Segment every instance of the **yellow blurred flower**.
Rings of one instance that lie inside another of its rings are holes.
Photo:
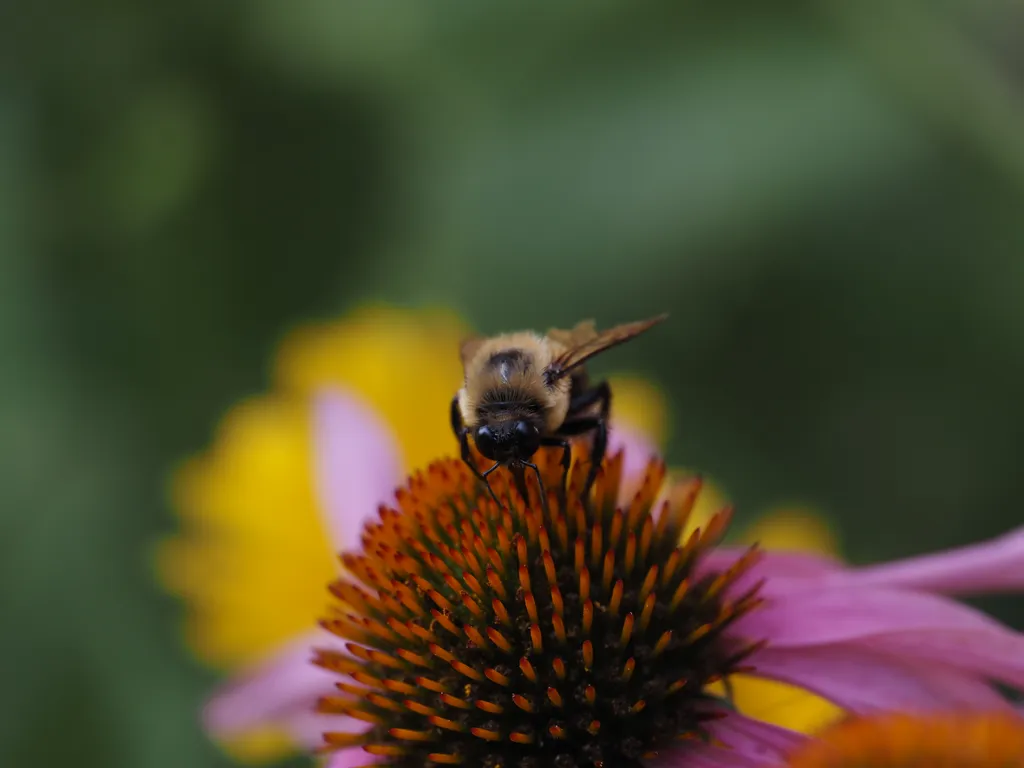
[[[159,571],[167,586],[187,599],[187,642],[204,661],[226,670],[255,660],[310,627],[324,606],[324,588],[338,570],[314,486],[310,409],[312,395],[320,388],[339,386],[356,392],[393,427],[406,467],[416,467],[452,450],[453,440],[448,423],[448,404],[462,377],[456,349],[465,329],[453,315],[444,311],[402,312],[374,305],[357,311],[341,321],[298,329],[283,340],[274,368],[272,392],[241,403],[225,416],[207,453],[187,461],[172,478],[172,501],[183,522],[183,533],[165,544],[158,559]]]
[[[449,403],[463,377],[456,349],[468,330],[453,314],[442,310],[407,311],[370,305],[332,322],[300,328],[284,338],[274,362],[272,391],[241,403],[226,414],[206,452],[185,462],[172,476],[172,502],[182,521],[182,531],[160,546],[156,565],[163,584],[186,600],[186,643],[203,661],[243,679],[259,676],[261,666],[307,636],[326,606],[326,585],[338,575],[335,541],[316,482],[312,411],[316,394],[332,387],[352,394],[391,429],[405,473],[457,449],[448,421]],[[806,731],[835,718],[835,708],[806,693],[781,684],[737,679],[733,686],[738,707],[762,719]],[[256,761],[278,756],[303,741],[303,733],[268,705],[255,714],[240,714],[231,727],[207,725],[241,759]],[[613,377],[615,425],[650,438],[653,450],[661,447],[668,418],[663,397],[651,383],[635,378]],[[831,551],[834,545],[826,526],[812,514],[785,509],[762,520],[748,532],[767,547]],[[725,501],[713,487],[706,487],[693,514],[696,525]]]

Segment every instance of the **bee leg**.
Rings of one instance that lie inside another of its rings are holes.
[[[450,415],[452,429],[460,444],[462,460],[471,470],[476,477],[485,484],[492,498],[500,508],[501,504],[489,483],[487,477],[498,465],[497,463],[484,473],[480,471],[473,460],[468,439],[468,430],[464,425],[461,413],[458,404],[458,395],[452,401]]]
[[[603,381],[592,389],[595,393],[595,399],[600,405],[599,415],[591,455],[591,466],[582,493],[582,498],[587,499],[600,467],[603,462],[607,448],[607,424],[610,416],[611,396],[611,390],[607,381]]]
[[[591,490],[604,459],[607,447],[607,426],[606,419],[602,417],[597,420],[594,439],[591,454],[591,465],[583,488],[581,492],[581,496],[584,500],[588,499],[590,490]]]
[[[591,466],[581,492],[581,498],[586,500],[593,485],[604,459],[607,448],[607,424],[610,412],[611,396],[610,385],[605,381],[576,396],[570,403],[570,414],[577,413],[596,404],[600,406],[598,416],[580,417],[568,420],[559,428],[559,435],[576,435],[591,431],[595,432],[591,452]]]
[[[561,493],[564,498],[566,492],[568,480],[568,475],[571,464],[571,445],[568,440],[558,437],[548,437],[541,440],[541,445],[551,447],[562,447],[562,453],[561,462],[562,470]]]
[[[579,414],[597,403],[601,403],[600,413],[606,420],[610,411],[611,390],[607,380],[577,394],[571,399],[567,418],[572,419]]]

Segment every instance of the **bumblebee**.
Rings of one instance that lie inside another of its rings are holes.
[[[584,363],[597,354],[632,339],[668,318],[666,313],[647,320],[619,325],[599,332],[592,320],[583,321],[570,330],[551,329],[544,335],[526,330],[487,338],[476,337],[464,341],[460,350],[465,382],[451,402],[451,426],[460,444],[462,459],[485,484],[489,475],[503,465],[511,470],[521,491],[525,491],[523,476],[526,467],[541,475],[530,460],[540,447],[561,447],[564,489],[571,461],[570,439],[584,435],[592,435],[591,465],[582,490],[582,499],[587,499],[607,450],[608,423],[612,393],[606,380],[591,386]],[[495,463],[482,473],[472,461],[469,442],[470,436],[480,454]]]

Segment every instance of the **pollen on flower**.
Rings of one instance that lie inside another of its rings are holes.
[[[758,644],[725,639],[723,630],[758,603],[757,586],[735,596],[728,589],[759,555],[753,548],[725,573],[705,573],[697,567],[704,552],[724,535],[730,515],[726,509],[684,542],[679,541],[700,488],[699,480],[655,507],[665,474],[664,464],[653,460],[630,503],[617,507],[623,461],[620,453],[603,465],[588,506],[578,500],[588,462],[575,460],[566,494],[558,490],[562,471],[556,457],[540,456],[538,463],[547,493],[541,496],[536,482],[528,483],[528,499],[522,498],[504,471],[490,476],[501,507],[459,460],[444,460],[413,476],[398,493],[395,508],[380,508],[379,519],[364,528],[363,551],[343,553],[342,562],[353,578],[330,585],[340,604],[322,626],[346,641],[346,652],[319,650],[315,662],[342,675],[337,694],[321,699],[320,711],[346,715],[368,724],[363,732],[325,734],[329,748],[359,746],[385,764],[402,768],[455,765],[491,768],[606,768],[639,765],[679,739],[707,740],[709,721],[724,715],[721,703],[706,690],[708,685],[740,670]]]
[[[957,713],[926,716],[903,714],[886,714],[847,720],[830,728],[791,757],[788,768],[1017,768],[1024,765],[1024,718],[1012,713],[978,714]]]

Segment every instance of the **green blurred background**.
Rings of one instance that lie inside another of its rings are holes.
[[[1022,522],[1024,416],[1024,4],[1012,1],[739,3],[729,8],[610,2],[519,5],[309,2],[58,2],[0,9],[0,296],[2,467],[0,507],[0,765],[123,768],[229,765],[198,729],[196,709],[212,678],[179,643],[180,607],[151,582],[151,542],[175,526],[165,495],[168,466],[204,446],[218,417],[235,399],[264,387],[272,347],[286,329],[374,297],[409,305],[444,302],[486,331],[570,323],[586,315],[610,324],[670,309],[673,322],[616,353],[616,362],[659,380],[673,404],[670,459],[714,473],[749,516],[778,501],[808,501],[833,517],[849,558],[865,562],[988,537]],[[1009,598],[982,604],[1018,626],[1024,625],[1024,605]]]

